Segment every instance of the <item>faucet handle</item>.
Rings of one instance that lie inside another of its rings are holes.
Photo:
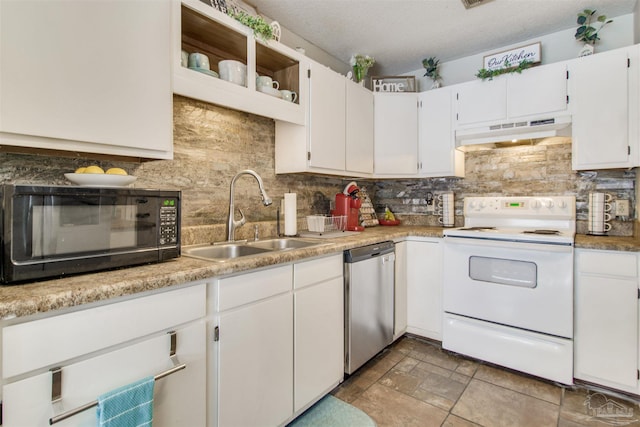
[[[246,222],[246,219],[242,209],[238,208],[237,210],[238,210],[241,216],[241,219],[237,221],[235,219],[233,222],[235,227],[239,227],[243,226]]]

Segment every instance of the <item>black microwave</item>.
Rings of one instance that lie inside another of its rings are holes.
[[[2,239],[0,278],[1,284],[8,284],[157,262],[180,256],[180,245],[181,191],[171,191],[111,187],[107,188],[5,184],[0,187],[2,206],[2,220],[0,224],[0,235]]]

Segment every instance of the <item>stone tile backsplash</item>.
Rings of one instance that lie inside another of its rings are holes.
[[[238,230],[238,238],[253,237],[253,223],[258,223],[262,236],[273,235],[277,208],[285,192],[297,192],[299,228],[304,227],[304,217],[309,214],[328,213],[329,204],[351,179],[305,175],[275,175],[274,160],[275,125],[271,120],[174,95],[174,159],[140,163],[86,159],[79,157],[60,157],[22,154],[0,153],[0,182],[68,185],[63,175],[87,164],[97,164],[103,167],[121,167],[138,177],[134,187],[180,189],[183,193],[183,226],[188,227],[189,242],[212,239],[221,240],[228,211],[229,187],[232,176],[244,169],[253,169],[261,175],[267,192],[274,202],[271,207],[262,206],[257,184],[253,178],[246,176],[237,181],[235,198],[237,207],[243,208],[249,224]],[[456,200],[456,225],[462,225],[462,201],[465,196],[513,195],[576,195],[579,232],[586,232],[587,198],[590,191],[607,191],[617,198],[630,200],[631,214],[629,220],[613,222],[612,234],[632,235],[635,215],[635,171],[622,170],[575,172],[571,170],[571,147],[569,139],[553,138],[536,145],[470,152],[466,154],[466,177],[375,181],[359,180],[360,185],[366,187],[379,214],[388,206],[407,224],[438,226],[437,216],[427,212],[426,195],[453,190]],[[203,225],[211,225],[214,232],[204,233],[199,240],[194,230]]]
[[[571,138],[550,138],[535,145],[520,146],[467,152],[465,158],[465,178],[442,178],[375,182],[375,187],[369,190],[374,199],[376,212],[382,212],[386,205],[407,223],[438,225],[437,216],[426,214],[428,193],[436,194],[452,190],[455,194],[456,226],[463,226],[463,199],[467,196],[498,196],[575,195],[579,233],[587,233],[588,193],[594,191],[612,193],[613,199],[630,199],[631,212],[629,218],[613,221],[611,235],[632,235],[636,201],[635,190],[635,170],[572,171],[571,166]]]

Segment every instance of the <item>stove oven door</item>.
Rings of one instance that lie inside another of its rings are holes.
[[[444,277],[443,304],[444,312],[502,325],[569,339],[573,338],[573,247],[569,245],[542,244],[468,238],[446,237],[444,251]]]

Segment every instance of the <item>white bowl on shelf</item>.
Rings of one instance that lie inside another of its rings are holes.
[[[100,174],[89,174],[65,173],[64,175],[68,180],[77,185],[89,187],[120,187],[129,185],[135,181],[137,177],[130,175]]]
[[[228,81],[241,86],[246,86],[246,81],[247,69],[246,65],[241,62],[233,60],[223,60],[218,63],[218,67],[220,78],[223,80]]]

